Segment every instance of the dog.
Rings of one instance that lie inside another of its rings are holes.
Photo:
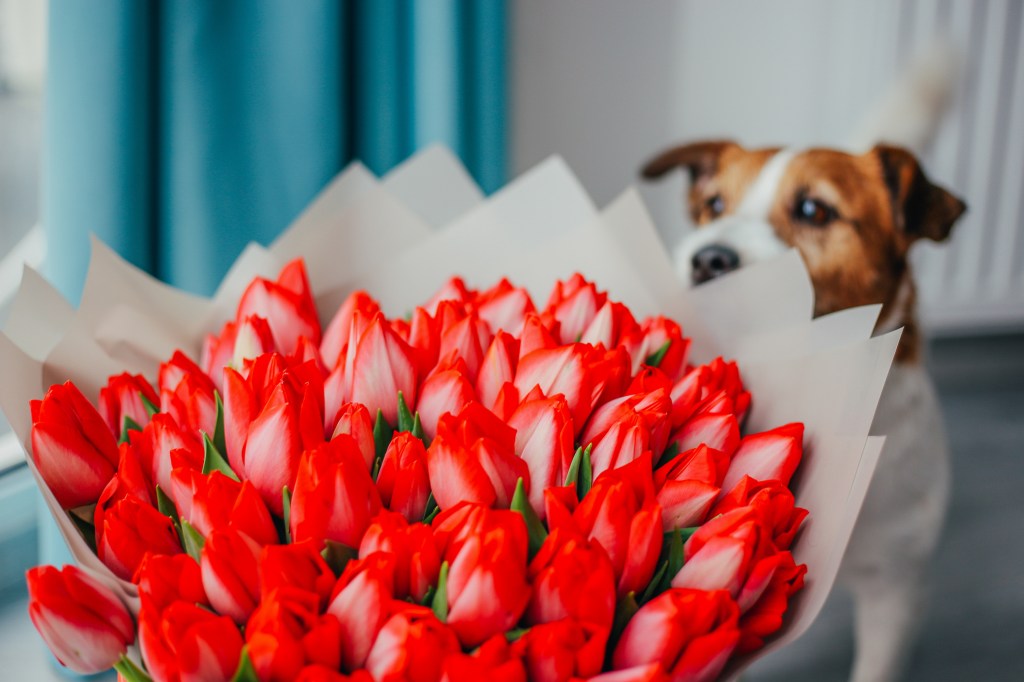
[[[950,465],[941,416],[934,389],[921,360],[922,343],[915,312],[915,287],[907,252],[921,239],[944,241],[966,208],[964,202],[929,180],[912,152],[897,146],[877,145],[860,155],[832,149],[747,149],[729,140],[697,142],[672,148],[651,159],[641,171],[646,179],[658,178],[679,167],[689,174],[688,211],[698,229],[682,241],[673,254],[681,280],[696,285],[796,247],[805,262],[815,293],[815,316],[866,304],[883,304],[875,333],[904,328],[871,431],[888,437],[840,572],[840,579],[854,595],[856,655],[851,679],[857,682],[885,682],[898,679],[905,667],[926,600],[925,576],[939,538],[949,497]]]

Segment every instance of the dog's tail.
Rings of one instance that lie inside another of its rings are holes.
[[[945,114],[953,100],[962,69],[961,53],[947,40],[936,40],[926,49],[911,59],[890,87],[887,93],[866,115],[850,140],[850,148],[862,150],[882,142],[905,147],[919,155],[929,148]]]

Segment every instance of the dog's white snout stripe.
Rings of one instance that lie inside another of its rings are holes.
[[[790,163],[797,154],[796,150],[783,150],[774,155],[765,165],[745,194],[741,202],[734,213],[693,231],[681,241],[675,252],[676,271],[687,286],[692,282],[692,260],[695,254],[704,247],[717,244],[731,248],[739,255],[741,266],[774,257],[786,251],[789,247],[778,238],[768,219],[778,193],[778,189]]]

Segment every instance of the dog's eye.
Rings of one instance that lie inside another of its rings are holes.
[[[803,197],[798,200],[794,208],[794,216],[796,219],[817,227],[822,227],[836,218],[836,212],[832,207],[819,200],[808,197]]]
[[[705,200],[705,206],[712,218],[717,217],[723,213],[725,209],[725,204],[724,200],[720,194],[716,194]]]

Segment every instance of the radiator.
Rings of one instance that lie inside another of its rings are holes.
[[[1024,3],[1019,0],[902,0],[885,10],[896,15],[883,18],[896,49],[884,54],[895,65],[939,35],[948,36],[961,53],[963,61],[957,96],[930,149],[923,153],[924,166],[935,181],[953,189],[967,201],[968,213],[957,225],[947,245],[918,244],[914,257],[921,296],[921,315],[926,328],[937,333],[966,333],[1004,328],[1024,328]]]

